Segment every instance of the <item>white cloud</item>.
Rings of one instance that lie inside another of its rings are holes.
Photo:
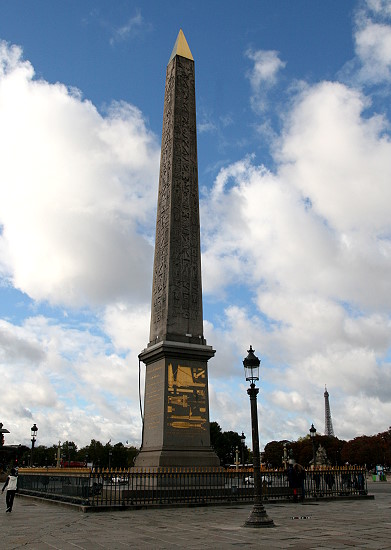
[[[3,273],[11,279],[14,285],[34,299],[75,306],[106,303],[111,300],[126,298],[138,302],[148,297],[152,249],[149,237],[152,233],[158,174],[159,150],[156,138],[146,127],[141,114],[135,107],[124,103],[114,103],[104,118],[90,102],[81,100],[80,95],[60,84],[52,85],[34,78],[32,66],[21,59],[21,51],[2,42],[0,52],[2,72],[0,79],[0,146],[3,161],[0,168],[0,222],[3,228],[0,240]],[[141,227],[148,232],[147,240],[140,232]]]
[[[391,77],[391,25],[373,23],[368,21],[364,27],[357,31],[355,36],[356,48],[356,52],[360,59],[363,66],[361,72],[361,78],[372,83],[377,83],[385,81],[390,81]]]
[[[278,406],[283,408],[289,411],[295,410],[296,411],[307,411],[309,407],[304,397],[300,393],[296,391],[286,392],[280,391],[274,391],[270,396],[270,401],[274,403]]]
[[[136,353],[130,353],[123,357],[109,351],[111,344],[103,336],[94,336],[86,327],[74,328],[60,325],[41,316],[28,318],[21,327],[1,322],[2,341],[8,342],[0,355],[0,367],[3,391],[0,407],[0,416],[7,421],[7,428],[11,433],[7,438],[8,443],[27,442],[31,421],[37,422],[41,444],[50,444],[58,440],[72,439],[83,445],[88,444],[92,437],[104,440],[139,442],[141,432],[138,402],[138,363]]]
[[[105,332],[110,338],[114,346],[119,350],[133,350],[138,353],[146,346],[149,341],[150,305],[149,303],[137,307],[124,303],[118,303],[107,306],[104,315],[104,326]]]
[[[354,36],[356,59],[358,71],[353,73],[353,79],[360,84],[374,85],[390,83],[391,79],[391,8],[388,0],[367,0],[356,13],[355,20],[356,26]]]
[[[221,170],[213,189],[203,203],[202,215],[204,235],[204,288],[206,293],[223,297],[230,304],[220,322],[226,339],[238,349],[251,342],[263,359],[262,376],[265,393],[265,410],[271,410],[276,422],[269,432],[274,440],[286,436],[286,415],[289,410],[290,431],[299,435],[311,418],[323,432],[323,390],[326,382],[331,396],[341,396],[335,405],[334,415],[340,419],[345,415],[345,421],[336,422],[336,435],[349,438],[364,432],[372,433],[388,426],[383,419],[376,426],[371,418],[359,425],[352,414],[346,414],[343,398],[356,403],[361,399],[370,399],[378,420],[391,404],[389,364],[391,345],[390,299],[391,293],[391,225],[388,206],[391,202],[391,142],[389,136],[389,122],[384,116],[368,115],[369,100],[361,92],[337,82],[324,82],[299,90],[276,147],[276,170],[273,174],[249,157]],[[237,307],[236,288],[238,284],[246,286],[253,297],[246,308]],[[214,376],[223,376],[223,361],[214,372]],[[220,331],[216,325],[214,335]]]
[[[366,0],[366,7],[374,13],[375,15],[385,17],[391,17],[391,5],[389,1],[390,0]]]
[[[146,22],[143,17],[140,11],[136,11],[135,15],[127,20],[125,24],[119,27],[112,29],[112,35],[110,39],[110,44],[113,45],[119,42],[123,42],[134,38],[140,36],[141,33],[149,31],[151,29],[151,25]]]
[[[277,83],[277,78],[278,74],[287,64],[279,59],[279,52],[272,50],[259,50],[255,51],[249,48],[246,53],[247,58],[255,63],[247,75],[250,81],[252,92],[251,102],[252,106],[255,111],[262,111],[266,109],[267,103],[267,91]]]
[[[279,52],[272,50],[262,50],[254,51],[250,49],[246,52],[246,56],[254,62],[254,66],[249,74],[249,79],[254,93],[259,93],[262,85],[269,87],[275,84],[277,80],[277,75],[280,70],[285,67],[286,63],[281,61],[279,58]]]

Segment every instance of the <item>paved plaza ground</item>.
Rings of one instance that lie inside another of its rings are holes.
[[[375,500],[342,500],[322,502],[265,504],[267,512],[277,525],[271,529],[252,529],[241,527],[251,511],[251,505],[236,505],[193,508],[168,508],[92,513],[85,513],[66,507],[20,497],[15,500],[13,512],[6,515],[4,494],[0,501],[0,550],[20,549],[34,550],[59,549],[63,550],[138,549],[168,549],[175,548],[198,549],[210,548],[217,549],[241,547],[271,549],[335,549],[352,548],[391,549],[391,481],[379,483],[368,481],[369,493],[375,495]]]

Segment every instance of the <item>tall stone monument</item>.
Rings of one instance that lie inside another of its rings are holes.
[[[219,466],[219,460],[210,445],[208,383],[207,362],[216,352],[206,344],[203,332],[199,206],[197,154],[194,59],[181,29],[167,67],[164,106],[157,215],[151,311],[150,342],[138,357],[146,364],[143,434],[141,450],[134,464],[138,467],[183,466]]]

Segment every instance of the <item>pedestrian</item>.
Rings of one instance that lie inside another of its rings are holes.
[[[289,487],[292,489],[293,495],[293,501],[296,502],[298,501],[298,493],[299,483],[296,472],[294,468],[294,463],[293,459],[290,459],[287,471],[287,478],[289,483]]]
[[[301,489],[301,493],[300,500],[304,501],[305,497],[305,486],[306,472],[303,466],[297,463],[293,466],[293,467],[295,478],[296,476],[296,483],[297,487]]]
[[[7,478],[5,483],[2,489],[2,494],[6,488],[7,489],[6,496],[6,513],[11,513],[12,511],[13,503],[15,495],[17,488],[17,477],[16,470],[12,467],[10,474]]]

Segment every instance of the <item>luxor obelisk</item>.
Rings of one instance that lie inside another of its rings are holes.
[[[165,91],[157,214],[151,311],[150,340],[147,347],[139,356],[146,366],[143,437],[141,449],[135,465],[139,467],[184,466],[219,466],[219,460],[210,445],[208,383],[207,362],[216,353],[204,340],[203,329],[199,205],[197,155],[195,86],[194,59],[181,29],[167,67]]]

